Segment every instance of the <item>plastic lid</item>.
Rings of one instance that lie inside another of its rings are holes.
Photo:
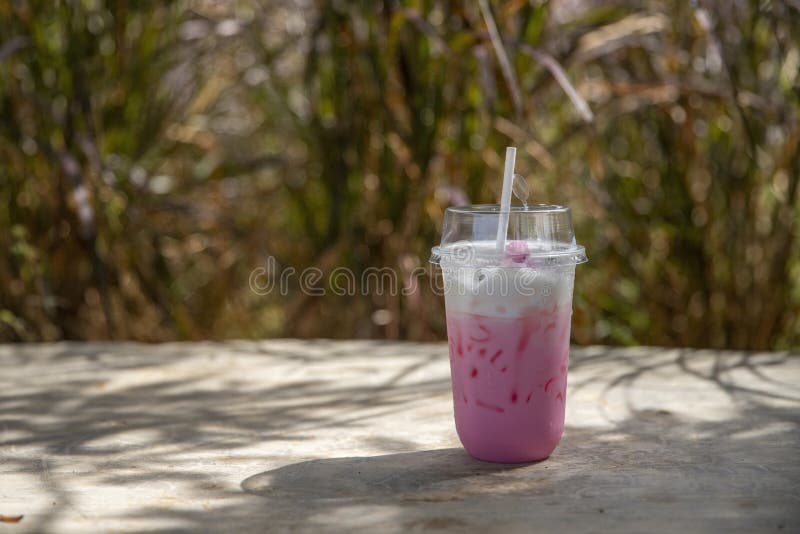
[[[584,247],[576,244],[569,208],[557,205],[547,205],[513,206],[509,212],[509,222],[504,251],[498,251],[496,245],[496,234],[501,211],[499,205],[488,204],[462,207],[447,208],[443,224],[443,236],[440,244],[432,248],[430,263],[480,267],[485,266],[530,267],[572,265],[586,262],[587,258]]]

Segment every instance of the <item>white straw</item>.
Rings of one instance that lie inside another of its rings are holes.
[[[516,153],[516,148],[512,147],[507,147],[506,152],[504,173],[500,205],[500,213],[497,232],[496,245],[498,253],[503,253],[505,246],[505,239],[508,228],[513,178]]]

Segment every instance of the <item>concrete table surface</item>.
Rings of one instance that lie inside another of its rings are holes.
[[[276,340],[226,343],[0,345],[0,515],[25,515],[18,524],[0,523],[0,532],[221,531],[225,532],[430,531],[460,532],[731,531],[800,531],[800,355],[603,347],[572,348],[566,433],[548,461],[522,465],[495,465],[471,459],[461,448],[453,424],[446,344]]]

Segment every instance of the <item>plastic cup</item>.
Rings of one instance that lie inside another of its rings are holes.
[[[575,265],[587,261],[584,247],[576,245],[569,208],[553,205],[534,205],[511,208],[505,250],[498,252],[495,239],[500,215],[499,205],[478,205],[446,209],[442,242],[432,249],[431,261],[442,267],[455,420],[458,435],[467,452],[480,460],[508,463],[530,462],[547,458],[559,443],[564,427],[570,332]]]

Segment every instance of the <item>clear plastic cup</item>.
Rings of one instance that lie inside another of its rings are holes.
[[[442,242],[432,249],[431,261],[442,267],[456,429],[467,452],[480,460],[514,463],[541,460],[551,455],[563,434],[575,265],[587,261],[584,247],[576,245],[569,208],[555,205],[532,205],[509,210],[509,228],[504,248],[498,251],[496,236],[500,213],[499,205],[478,205],[446,209]]]

